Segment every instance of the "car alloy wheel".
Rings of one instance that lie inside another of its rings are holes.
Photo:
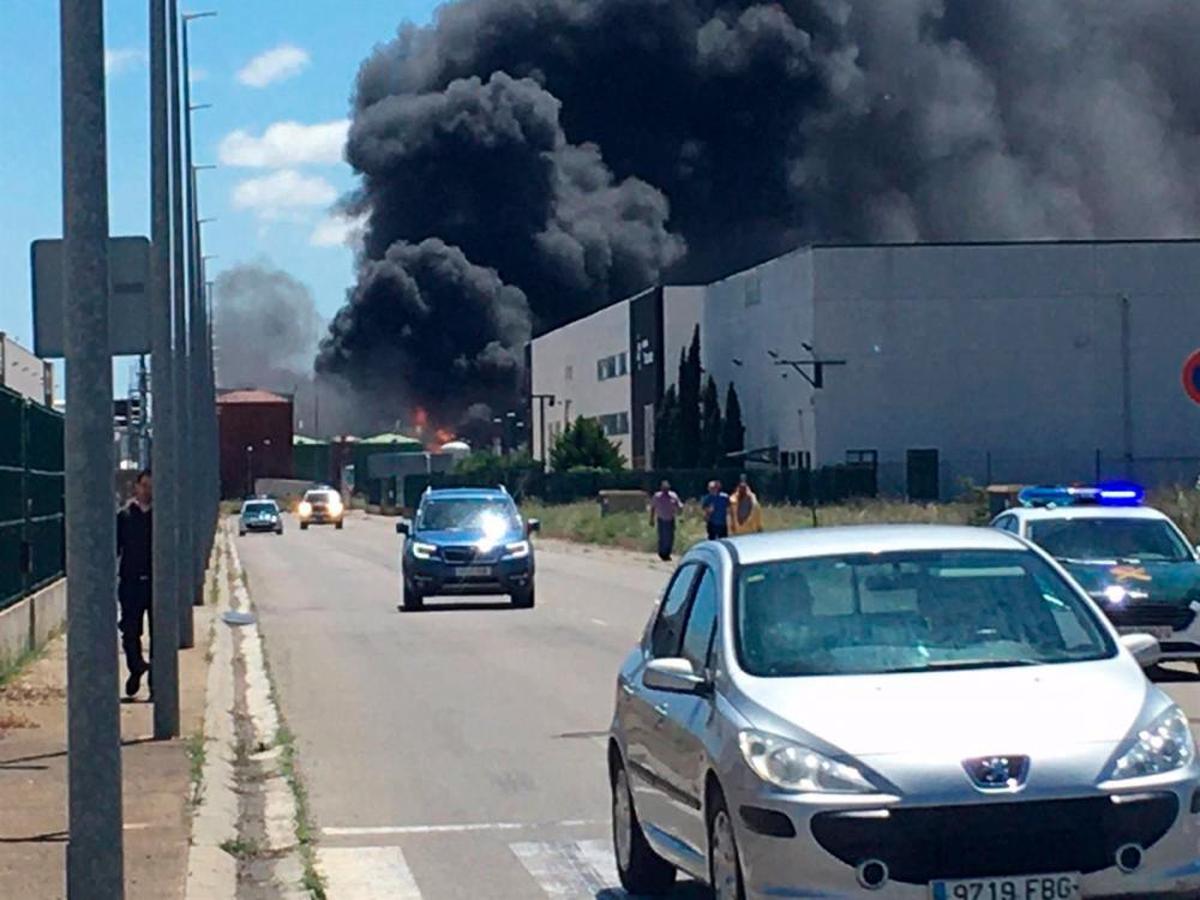
[[[744,900],[739,859],[731,817],[722,802],[713,814],[710,827],[710,872],[714,897],[718,900]]]

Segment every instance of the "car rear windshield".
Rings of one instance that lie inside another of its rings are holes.
[[[736,600],[736,644],[741,666],[751,674],[768,677],[904,672],[1028,665],[1100,659],[1114,655],[1116,647],[1089,607],[1051,567],[1032,552],[1018,551],[926,551],[820,557],[769,562],[741,567]]]
[[[488,531],[492,530],[507,531],[517,527],[518,521],[516,511],[510,502],[501,500],[457,498],[429,499],[421,507],[418,522],[418,529],[432,531]]]
[[[1181,562],[1193,559],[1187,546],[1167,521],[1151,519],[1095,517],[1091,518],[1065,518],[1030,522],[1029,537],[1053,556],[1063,559],[1094,560],[1121,560],[1155,562]]]
[[[260,514],[266,512],[272,513],[277,512],[277,505],[273,502],[256,502],[245,504],[243,512],[247,514]]]

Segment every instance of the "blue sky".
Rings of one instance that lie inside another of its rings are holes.
[[[236,263],[265,259],[299,279],[313,291],[319,311],[328,316],[338,309],[352,275],[352,252],[339,240],[345,224],[328,217],[331,202],[354,185],[353,173],[340,159],[339,147],[357,67],[376,44],[390,39],[403,21],[427,22],[438,0],[197,0],[181,3],[181,11],[217,10],[219,17],[194,21],[190,27],[193,77],[192,103],[213,103],[213,108],[194,113],[196,164],[220,163],[220,169],[200,173],[201,214],[220,220],[205,227],[205,251],[220,257],[210,263],[210,276]],[[5,0],[0,23],[0,59],[7,61],[0,84],[0,329],[32,347],[29,246],[34,239],[61,235],[58,3],[53,0]],[[109,189],[111,232],[116,235],[149,233],[147,0],[106,0],[106,47],[109,52]]]

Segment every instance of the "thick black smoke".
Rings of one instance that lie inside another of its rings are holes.
[[[405,28],[365,62],[359,74],[347,157],[363,178],[355,204],[369,216],[360,283],[323,346],[321,365],[358,381],[387,378],[397,359],[362,345],[386,321],[389,335],[413,326],[411,301],[379,285],[376,264],[393,248],[436,238],[523,293],[533,329],[546,329],[662,278],[710,279],[770,257],[802,241],[951,240],[1077,237],[1158,237],[1195,234],[1200,217],[1200,189],[1193,175],[1200,160],[1200,55],[1194,52],[1200,5],[1187,0],[1119,4],[1104,0],[780,0],[460,0],[441,8],[431,28]],[[474,355],[495,344],[515,357],[514,332],[472,333],[470,346],[409,342],[393,378],[462,358],[470,374]],[[430,287],[405,259],[399,265],[435,319],[452,319],[463,302],[458,293]],[[458,409],[471,400],[472,382],[455,382]]]

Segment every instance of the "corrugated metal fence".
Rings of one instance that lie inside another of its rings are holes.
[[[64,434],[62,415],[0,386],[0,610],[9,606],[63,575],[65,565],[64,526]]]

